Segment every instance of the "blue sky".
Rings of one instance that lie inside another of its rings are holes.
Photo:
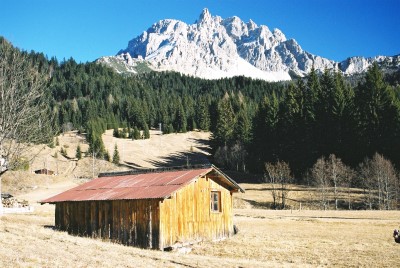
[[[81,62],[92,61],[102,56],[114,55],[121,49],[126,47],[129,40],[140,34],[159,20],[169,18],[179,19],[191,25],[198,18],[203,8],[207,7],[212,15],[218,15],[224,18],[236,16],[247,22],[250,18],[259,25],[267,25],[270,29],[279,28],[287,37],[296,39],[303,49],[311,53],[334,60],[340,61],[350,56],[358,56],[395,55],[400,54],[400,0],[279,0],[273,1],[263,0],[171,0],[167,1],[141,0],[68,0],[0,0],[1,11],[0,20],[0,34],[16,46],[24,50],[42,52],[49,57],[55,56],[60,60],[71,57]]]

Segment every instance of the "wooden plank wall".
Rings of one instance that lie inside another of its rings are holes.
[[[171,246],[178,242],[187,242],[207,239],[217,239],[233,235],[232,193],[228,190],[210,178],[201,177],[173,194],[171,198],[161,201],[160,208],[160,248]],[[210,207],[210,196],[213,189],[221,192],[221,202],[222,212],[211,212]]]
[[[105,201],[67,202],[56,203],[55,214],[55,224],[57,229],[68,231],[70,234],[100,238],[127,245],[145,248],[159,248],[159,206],[160,200],[149,199],[151,200],[127,200]]]

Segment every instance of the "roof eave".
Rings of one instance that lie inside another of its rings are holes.
[[[226,178],[227,181],[232,185],[233,185],[233,188],[240,192],[245,193],[245,190],[239,186],[236,182],[223,172],[219,169],[216,166],[212,165],[212,168],[224,178]]]

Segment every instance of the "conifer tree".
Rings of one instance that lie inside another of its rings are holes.
[[[144,134],[144,139],[150,139],[150,133],[147,123],[145,123],[144,128],[144,132],[143,136]]]
[[[186,133],[187,131],[187,124],[185,112],[183,108],[183,107],[182,103],[179,103],[175,118],[175,130],[179,132]]]
[[[140,139],[140,133],[139,129],[135,126],[133,132],[133,139],[138,140]]]
[[[82,157],[82,154],[80,145],[79,143],[76,150],[76,154],[75,156],[79,161]]]
[[[226,146],[231,140],[233,136],[234,132],[234,122],[235,124],[234,118],[235,118],[232,106],[228,95],[226,94],[224,98],[218,103],[217,118],[216,128],[213,134],[213,138],[218,145],[222,145]]]
[[[315,122],[316,110],[315,112],[316,104],[320,95],[320,84],[318,76],[313,66],[307,78],[307,84],[305,88],[303,89],[305,90],[304,95],[304,114],[306,121],[307,125],[311,125]]]
[[[199,125],[198,125],[201,130],[208,131],[210,128],[211,122],[209,110],[208,105],[205,99],[204,98],[200,98],[198,105],[197,114]]]
[[[252,130],[251,123],[250,119],[247,113],[243,108],[238,114],[237,117],[235,128],[235,135],[236,139],[242,143],[242,144],[247,145],[250,143],[252,135],[251,130]]]
[[[359,141],[363,149],[365,149],[364,155],[370,156],[377,151],[380,151],[386,154],[393,155],[393,148],[398,147],[398,137],[397,139],[392,135],[396,135],[399,124],[399,112],[392,89],[384,81],[382,72],[378,68],[377,64],[373,64],[367,71],[364,83],[358,85],[355,98],[357,110],[356,111],[356,116],[358,123],[358,130],[360,137]]]
[[[119,165],[120,161],[120,158],[118,149],[117,144],[115,144],[114,149],[113,157],[112,159],[112,163],[117,164],[115,165]]]
[[[113,137],[118,138],[120,137],[120,133],[118,128],[116,126],[113,131]]]

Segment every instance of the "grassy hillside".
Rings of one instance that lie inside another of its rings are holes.
[[[207,163],[209,132],[190,132],[182,134],[172,134],[162,135],[157,131],[152,129],[150,139],[143,140],[117,139],[112,136],[112,130],[107,130],[102,136],[105,147],[109,152],[112,157],[116,144],[120,153],[121,165],[117,166],[107,161],[96,159],[89,155],[85,156],[89,146],[85,141],[84,136],[80,135],[76,132],[68,132],[57,137],[58,145],[53,148],[44,145],[33,147],[30,153],[36,156],[29,164],[29,169],[25,171],[14,171],[6,172],[2,180],[2,191],[14,194],[25,193],[37,188],[45,188],[54,183],[79,183],[97,176],[100,172],[106,172],[123,170],[127,170],[133,168],[154,168],[168,166],[175,166],[191,164]],[[45,168],[54,171],[57,175],[53,176],[37,175],[33,173],[36,170]],[[84,157],[80,160],[75,159],[76,151],[78,145],[80,146]],[[61,153],[62,149],[66,151],[65,157]]]

